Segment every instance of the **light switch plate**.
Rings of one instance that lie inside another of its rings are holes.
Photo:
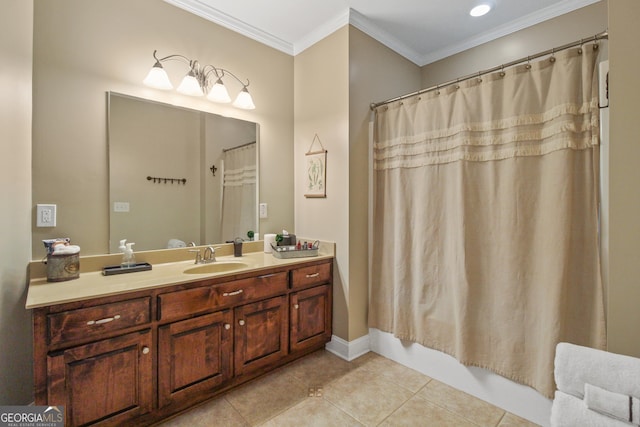
[[[128,212],[130,211],[130,207],[129,202],[114,202],[113,209],[114,212]]]
[[[36,215],[36,223],[37,227],[56,227],[56,204],[37,204]]]
[[[260,203],[259,206],[259,218],[263,219],[268,217],[267,203]]]

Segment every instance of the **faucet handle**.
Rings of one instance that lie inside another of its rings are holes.
[[[199,249],[189,249],[188,252],[194,252],[196,253],[195,264],[197,264],[201,263],[202,259],[202,257],[201,253]]]

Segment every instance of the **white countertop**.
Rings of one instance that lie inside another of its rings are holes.
[[[333,243],[322,243],[318,256],[312,257],[283,259],[275,258],[271,253],[257,252],[249,252],[240,257],[235,257],[231,255],[217,257],[217,262],[240,262],[246,264],[246,267],[227,272],[199,274],[186,274],[185,270],[196,267],[193,260],[152,264],[152,270],[104,276],[101,270],[97,271],[81,272],[78,279],[60,282],[47,282],[45,277],[37,277],[30,280],[26,303],[27,309],[78,301],[99,297],[103,297],[185,283],[211,278],[223,277],[261,270],[266,268],[299,264],[313,261],[333,258],[335,252]]]

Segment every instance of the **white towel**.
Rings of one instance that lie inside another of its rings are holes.
[[[635,397],[612,392],[588,383],[585,386],[584,401],[587,407],[592,410],[617,419],[635,424],[640,426],[640,399]]]
[[[558,391],[559,390],[583,399],[585,384],[591,384],[613,392],[629,396],[640,396],[640,359],[567,343],[559,343],[556,349],[554,373]]]
[[[552,406],[550,422],[551,427],[629,427],[629,424],[601,414],[597,412],[589,410],[581,399],[575,397],[567,394],[560,391],[556,391]]]
[[[182,248],[186,247],[186,243],[184,241],[177,239],[170,239],[168,242],[167,247],[168,249],[175,248]]]

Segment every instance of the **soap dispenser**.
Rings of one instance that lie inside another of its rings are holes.
[[[136,265],[135,260],[135,255],[134,255],[132,247],[135,243],[131,242],[133,243],[126,243],[121,265],[124,268],[128,268],[133,267]]]
[[[121,239],[123,240],[120,240],[119,252],[124,253],[126,249],[125,242],[126,244],[126,239]]]

